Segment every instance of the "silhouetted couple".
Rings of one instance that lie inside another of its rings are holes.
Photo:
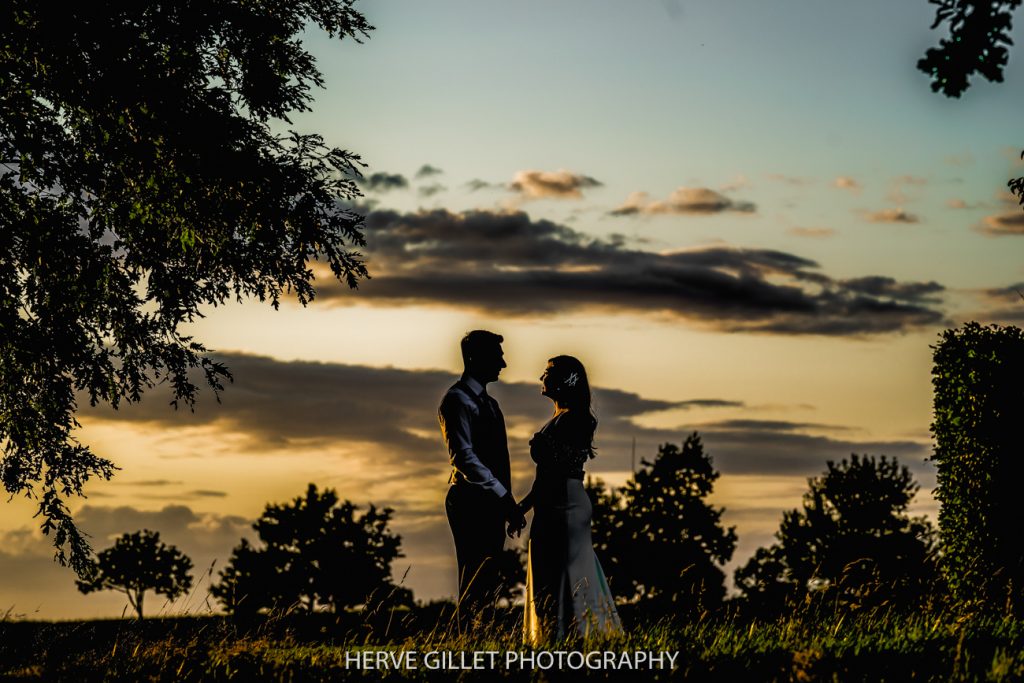
[[[459,627],[488,612],[503,589],[499,566],[505,538],[519,535],[526,525],[525,513],[534,511],[529,537],[524,626],[525,638],[532,642],[622,630],[614,603],[591,540],[591,504],[583,485],[585,462],[594,456],[593,439],[597,421],[592,412],[589,382],[583,365],[573,356],[552,357],[541,377],[541,394],[554,401],[554,414],[530,442],[531,457],[536,464],[536,476],[531,492],[518,504],[511,493],[511,470],[504,419],[497,402],[486,393],[486,384],[496,381],[505,365],[500,335],[481,330],[468,332],[460,344],[466,371],[446,393],[439,409],[440,425],[453,468],[445,506],[455,543],[459,573]]]

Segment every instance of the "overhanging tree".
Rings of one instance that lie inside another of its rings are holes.
[[[950,97],[960,97],[970,86],[970,77],[976,73],[993,82],[1002,82],[1004,69],[1009,59],[1008,46],[1013,44],[1010,34],[1012,27],[1013,12],[1021,6],[1022,0],[928,0],[937,8],[932,30],[946,23],[949,28],[949,39],[941,39],[938,47],[930,48],[917,64],[918,69],[931,76],[931,89]],[[1018,196],[1020,203],[1024,206],[1024,176],[1008,180],[1010,191]]]
[[[287,127],[290,113],[309,109],[311,88],[323,80],[299,38],[308,25],[318,27],[332,37],[358,39],[372,30],[350,0],[299,0],[283,3],[213,0],[197,3],[102,1],[53,6],[28,0],[9,0],[0,7],[0,448],[0,476],[7,492],[36,499],[44,533],[52,532],[57,558],[81,572],[89,567],[90,547],[74,524],[66,503],[92,476],[110,477],[116,466],[75,440],[77,402],[118,404],[135,401],[158,382],[170,386],[172,405],[193,406],[199,386],[189,376],[195,368],[216,393],[229,369],[209,358],[203,345],[180,330],[206,306],[253,297],[276,306],[288,295],[305,304],[315,296],[310,260],[318,259],[350,287],[367,274],[360,255],[350,249],[362,245],[362,217],[338,204],[357,197],[358,156],[327,146],[320,136],[273,132]]]
[[[1011,45],[1012,12],[1021,5],[1022,0],[928,0],[937,7],[933,30],[944,24],[948,25],[950,34],[948,39],[940,39],[939,46],[928,49],[917,65],[918,69],[931,76],[931,89],[950,97],[960,97],[970,86],[970,77],[976,73],[993,82],[1003,82],[1003,69],[1008,62],[1009,52],[1006,46]]]

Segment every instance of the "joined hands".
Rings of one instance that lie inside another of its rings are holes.
[[[506,515],[507,525],[506,532],[509,538],[517,537],[521,534],[527,523],[524,512],[521,506],[515,502],[510,493],[507,497],[509,504],[506,511]]]

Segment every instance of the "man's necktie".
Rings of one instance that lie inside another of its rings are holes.
[[[481,395],[482,400],[487,407],[491,417],[497,419],[500,414],[500,410],[496,401],[484,391]]]

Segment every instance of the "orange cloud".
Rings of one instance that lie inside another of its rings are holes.
[[[979,226],[978,231],[990,237],[1024,235],[1024,212],[1018,210],[1014,212],[996,215],[988,216],[983,219],[983,223]]]
[[[582,189],[601,187],[602,183],[591,177],[562,170],[551,172],[532,170],[525,170],[516,173],[513,180],[509,185],[509,189],[520,194],[526,199],[558,198],[563,199],[577,199],[582,198]]]
[[[835,230],[830,228],[798,227],[794,227],[787,230],[788,234],[801,237],[820,238],[835,236]]]
[[[905,223],[907,224],[920,222],[919,217],[900,208],[892,208],[868,213],[866,217],[869,222],[878,223]]]
[[[887,199],[893,203],[902,204],[919,198],[920,192],[908,193],[905,190],[906,187],[915,187],[920,188],[928,185],[928,179],[910,175],[903,175],[893,179],[890,184],[890,189],[887,195]]]
[[[837,188],[849,190],[856,192],[860,191],[863,187],[854,179],[847,176],[840,176],[833,182],[833,186]]]
[[[747,188],[751,186],[749,179],[745,175],[739,174],[732,181],[720,187],[720,192],[730,192]]]
[[[748,213],[755,212],[756,206],[750,202],[733,200],[709,188],[695,188],[679,187],[665,200],[650,201],[648,193],[636,192],[629,195],[624,203],[610,212],[611,215],[660,214],[711,214],[729,211]]]
[[[771,180],[783,183],[790,185],[799,186],[811,184],[811,181],[807,179],[778,173],[768,173],[765,177]]]

